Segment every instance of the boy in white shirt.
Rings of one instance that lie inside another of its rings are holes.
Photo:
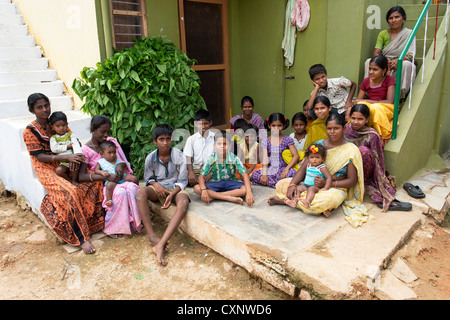
[[[205,161],[214,151],[214,133],[210,129],[212,122],[210,114],[207,110],[202,109],[196,112],[194,119],[194,123],[195,133],[187,139],[184,149],[184,154],[186,158],[188,177],[188,185],[191,186],[198,184],[198,177]]]

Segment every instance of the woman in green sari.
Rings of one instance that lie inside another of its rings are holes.
[[[344,136],[345,119],[341,115],[331,114],[325,122],[326,130],[328,137],[315,143],[323,144],[327,150],[327,155],[325,163],[332,177],[332,187],[328,190],[318,192],[308,208],[304,207],[301,201],[296,201],[296,207],[305,213],[313,215],[323,215],[327,217],[330,215],[332,210],[338,208],[341,204],[345,214],[345,218],[353,227],[357,227],[371,219],[363,203],[364,193],[364,174],[361,154],[358,148],[354,144],[347,141]],[[297,187],[304,179],[308,160],[304,160],[296,175],[292,178],[287,178],[279,181],[276,186],[276,194],[268,199],[268,205],[286,204],[285,199],[293,200],[299,197],[304,197],[304,194],[297,194]],[[315,185],[320,188],[324,186],[325,182],[322,178],[315,178]]]

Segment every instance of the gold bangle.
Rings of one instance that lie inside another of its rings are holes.
[[[55,156],[56,158],[55,154],[53,157],[52,155],[52,162],[56,161],[55,160]]]
[[[298,186],[295,184],[292,184],[288,185],[288,188],[294,186]]]
[[[93,182],[92,175],[92,173],[90,173],[90,181]]]

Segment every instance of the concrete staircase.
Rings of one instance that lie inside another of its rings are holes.
[[[426,24],[426,19],[425,17],[416,35],[416,60],[418,65],[417,70],[419,70],[422,65],[423,61],[423,56],[425,37],[425,28],[427,28],[426,45],[426,53],[431,48],[434,40],[436,23],[436,15],[438,18],[438,29],[445,18],[446,4],[439,4],[439,12],[437,12],[437,4],[433,4],[429,6],[428,19],[428,24]],[[407,19],[404,26],[412,30],[424,6],[421,1],[415,4],[401,4],[407,14]]]
[[[73,101],[71,96],[65,94],[64,83],[57,78],[57,71],[49,68],[49,58],[43,56],[41,47],[36,45],[34,37],[28,34],[28,28],[24,23],[23,17],[18,11],[16,4],[8,0],[0,0],[0,145],[2,150],[0,154],[0,179],[6,189],[24,197],[27,203],[38,216],[41,202],[46,192],[37,179],[31,164],[30,159],[23,140],[23,133],[25,126],[36,118],[28,110],[27,99],[30,94],[37,92],[43,93],[50,98],[52,111],[63,111],[67,115],[70,128],[80,139],[82,143],[87,141],[90,137],[89,126],[91,118],[80,111],[73,109]]]

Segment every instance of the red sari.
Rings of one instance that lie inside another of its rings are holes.
[[[76,246],[82,244],[75,233],[74,226],[78,225],[79,231],[84,242],[88,240],[91,235],[102,230],[104,226],[104,211],[102,207],[103,194],[102,189],[103,185],[102,181],[88,182],[80,183],[76,186],[56,174],[55,169],[59,164],[56,162],[45,163],[38,160],[37,157],[40,153],[51,154],[49,139],[54,132],[46,132],[35,120],[28,125],[24,131],[23,136],[27,149],[30,155],[32,165],[41,184],[49,192],[42,201],[40,211],[45,218],[49,225],[60,238],[69,244]]]

